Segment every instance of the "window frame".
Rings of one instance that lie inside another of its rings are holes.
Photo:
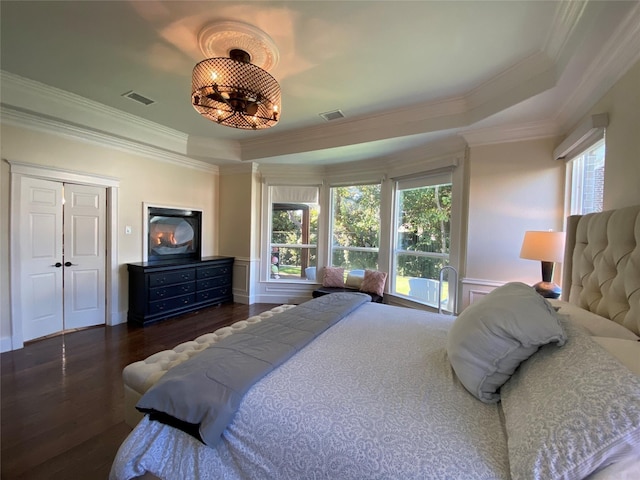
[[[585,187],[584,182],[585,171],[587,167],[585,158],[590,151],[596,150],[601,147],[605,150],[602,155],[602,168],[606,170],[606,137],[604,135],[594,138],[592,143],[586,145],[577,152],[572,154],[566,161],[565,204],[565,217],[572,215],[583,215],[589,213],[599,212],[603,210],[604,198],[604,174],[602,180],[602,187],[601,196],[599,197],[600,209],[585,209],[584,204],[584,191]]]
[[[275,183],[265,185],[265,193],[263,197],[264,204],[266,208],[266,216],[267,220],[264,225],[264,237],[267,241],[263,243],[264,252],[261,271],[262,271],[262,281],[276,283],[307,283],[316,281],[316,275],[312,278],[302,277],[302,270],[300,278],[272,278],[272,264],[273,250],[274,246],[278,248],[303,249],[315,249],[316,261],[316,265],[309,265],[309,267],[316,267],[316,273],[319,262],[320,244],[320,220],[318,223],[316,237],[317,241],[315,244],[309,243],[305,244],[301,243],[290,244],[276,243],[272,242],[273,228],[273,204],[312,204],[309,202],[292,200],[274,199],[274,189],[280,188],[294,190],[298,188],[303,189],[316,189],[316,201],[314,204],[318,210],[319,221],[321,213],[320,193],[320,185],[303,185],[292,183]]]
[[[360,252],[375,252],[377,255],[377,264],[379,270],[381,263],[380,257],[382,240],[382,213],[383,191],[383,183],[380,179],[376,181],[365,181],[341,183],[333,183],[328,185],[328,208],[327,223],[328,227],[327,232],[328,243],[327,248],[327,265],[333,266],[334,250]],[[334,249],[333,237],[334,239],[334,189],[364,186],[374,186],[378,185],[380,189],[380,200],[378,206],[378,247],[348,246],[338,246]]]
[[[555,159],[565,161],[565,184],[564,207],[564,217],[565,219],[572,214],[572,205],[574,177],[574,173],[570,167],[572,160],[585,152],[601,141],[604,141],[605,147],[604,164],[606,169],[606,128],[608,127],[609,119],[608,113],[600,113],[587,116],[578,124],[554,150],[553,153]],[[604,189],[603,191],[603,209],[604,207]]]
[[[414,175],[404,178],[395,179],[392,187],[393,199],[391,213],[390,235],[391,239],[390,250],[389,289],[390,293],[410,301],[418,303],[436,309],[440,307],[455,311],[455,305],[443,304],[441,298],[439,303],[433,303],[415,296],[401,293],[397,291],[397,281],[398,255],[406,255],[421,258],[445,259],[445,266],[453,266],[458,273],[457,266],[452,265],[452,252],[454,245],[453,230],[456,201],[455,202],[454,177],[454,168],[427,172],[420,175]],[[402,249],[398,247],[400,241],[398,229],[400,198],[401,192],[413,189],[434,187],[441,185],[450,185],[452,203],[449,221],[449,253],[435,252],[427,252]],[[458,299],[454,299],[451,303],[455,304]],[[454,281],[458,282],[457,275]],[[454,260],[457,255],[453,255]]]

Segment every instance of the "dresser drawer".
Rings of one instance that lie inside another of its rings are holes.
[[[197,270],[197,279],[204,279],[219,276],[226,275],[230,275],[232,272],[232,265],[220,265],[222,266],[200,267]]]
[[[190,269],[184,269],[177,271],[162,272],[149,274],[149,287],[155,287],[191,281],[195,279],[196,268],[192,268]]]
[[[197,280],[197,291],[205,290],[221,286],[231,285],[231,276],[225,275],[226,276],[221,276],[205,279],[201,279]]]
[[[151,288],[149,290],[149,300],[153,301],[170,298],[195,292],[195,282],[191,282],[178,284],[174,285]]]
[[[231,295],[231,286],[226,286],[224,287],[216,288],[202,291],[198,291],[197,296],[197,302],[204,302],[210,300],[228,297]]]
[[[185,307],[195,303],[196,297],[195,293],[191,294],[157,301],[149,302],[149,314],[152,315],[173,310],[176,310],[182,307]]]

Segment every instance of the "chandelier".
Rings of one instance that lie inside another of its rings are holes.
[[[201,50],[216,53],[221,49],[228,51],[228,57],[217,56],[213,58],[208,58],[196,64],[192,74],[192,105],[201,115],[219,124],[242,129],[266,129],[275,125],[279,122],[281,103],[281,95],[279,83],[266,71],[258,65],[251,63],[252,56],[248,51],[257,45],[264,49],[266,34],[248,25],[235,22],[220,22],[206,28],[200,35]],[[269,65],[273,65],[273,54],[269,51]],[[262,52],[257,51],[259,59]]]

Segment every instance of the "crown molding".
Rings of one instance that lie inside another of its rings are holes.
[[[2,103],[10,105],[18,109],[35,112],[42,115],[56,118],[71,123],[79,123],[76,119],[81,118],[83,124],[91,128],[126,137],[130,135],[143,138],[148,137],[153,139],[154,145],[160,145],[171,150],[177,151],[181,148],[186,152],[185,146],[188,138],[187,134],[141,118],[88,99],[84,97],[23,77],[4,71],[0,71],[0,80],[2,84]]]
[[[568,1],[558,2],[553,24],[547,38],[543,51],[555,62],[557,62],[566,46],[568,41],[582,16],[588,2],[583,0],[570,0]]]
[[[580,82],[571,90],[571,94],[559,108],[555,120],[560,125],[566,130],[577,123],[595,103],[599,99],[640,59],[640,2],[636,2],[633,8],[625,17],[614,33],[605,43],[582,76]]]
[[[547,54],[542,51],[534,53],[499,73],[486,82],[471,90],[465,96],[465,102],[471,121],[476,122],[507,107],[512,106],[533,96],[554,87],[557,81],[555,66]],[[484,107],[481,111],[480,107]]]
[[[215,161],[239,161],[240,145],[236,142],[207,139],[201,139],[162,125],[45,84],[4,71],[0,71],[0,81],[2,85],[2,103],[8,107],[52,119],[58,119],[60,123],[81,125],[88,129],[128,140],[133,143],[155,147],[168,152],[172,152],[182,158],[190,157],[208,163]],[[216,156],[212,157],[210,152],[215,152]]]
[[[192,135],[189,135],[186,145],[186,154],[192,158],[200,159],[206,162],[242,162],[241,156],[240,143],[236,141],[223,141],[216,139]]]
[[[218,167],[213,165],[155,147],[139,143],[102,132],[90,130],[89,128],[63,122],[57,119],[45,117],[41,115],[15,109],[1,103],[0,108],[0,123],[64,137],[104,147],[111,148],[127,153],[134,154],[161,161],[210,173],[218,173]]]
[[[489,127],[465,130],[459,133],[466,141],[470,147],[520,141],[533,140],[543,138],[552,137],[560,135],[559,126],[554,120],[548,121],[533,122],[516,125]]]

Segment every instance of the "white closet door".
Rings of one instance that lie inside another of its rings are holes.
[[[64,211],[64,329],[70,329],[91,326],[105,323],[105,264],[106,256],[105,245],[106,233],[105,228],[106,192],[104,188],[70,184],[65,184],[64,189],[65,202]]]
[[[21,240],[20,245],[21,277],[20,281],[21,293],[20,299],[23,323],[23,340],[27,341],[61,331],[63,327],[63,216],[62,183],[24,177],[20,194],[20,224]]]

